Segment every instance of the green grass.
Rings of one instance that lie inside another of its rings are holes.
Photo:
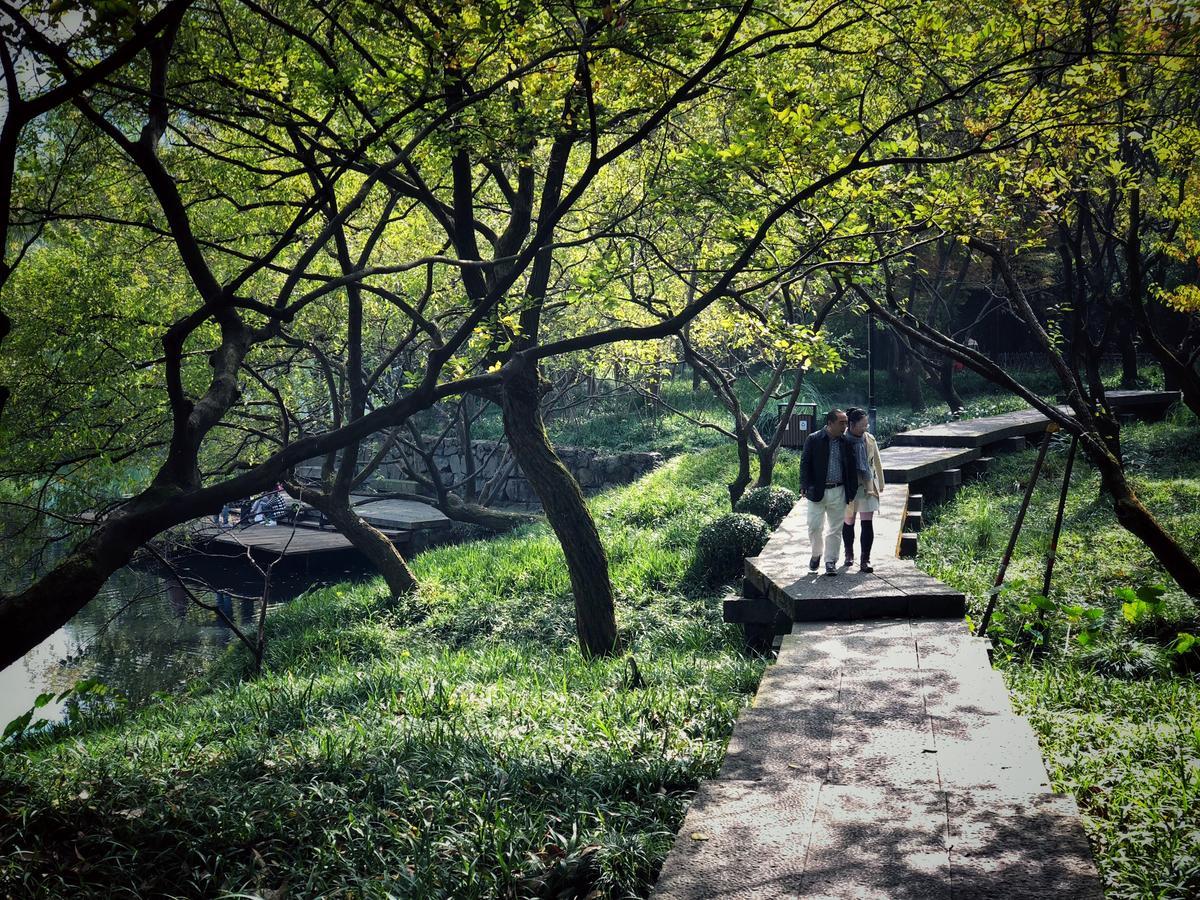
[[[726,448],[678,458],[640,481],[591,502],[610,553],[621,627],[642,679],[635,683],[626,657],[589,663],[575,648],[571,599],[559,548],[545,527],[535,526],[501,539],[432,551],[413,560],[423,588],[411,600],[391,605],[378,582],[338,586],[301,599],[271,615],[267,675],[240,682],[247,661],[235,651],[193,697],[165,698],[138,713],[101,714],[0,755],[0,894],[121,897],[262,895],[285,888],[289,896],[517,897],[532,896],[645,896],[698,781],[717,772],[736,713],[757,683],[763,663],[740,652],[740,631],[721,622],[720,592],[689,587],[684,578],[700,526],[726,509],[732,454]]]
[[[1197,654],[1176,655],[1172,648],[1180,631],[1200,635],[1198,604],[1176,588],[1143,545],[1117,525],[1110,506],[1099,494],[1099,479],[1085,461],[1076,462],[1051,596],[1058,607],[1041,622],[1029,598],[1041,589],[1043,564],[1065,461],[1064,447],[1055,447],[1033,499],[999,606],[999,623],[990,631],[1017,707],[1036,727],[1055,789],[1072,794],[1080,805],[1109,898],[1186,898],[1200,895],[1200,687],[1195,674]],[[984,482],[965,487],[953,502],[935,511],[920,543],[920,563],[927,571],[969,593],[971,616],[978,622],[1035,456],[1031,451],[1002,458]],[[1200,428],[1192,417],[1182,414],[1172,423],[1133,426],[1122,430],[1125,454],[1138,495],[1191,555],[1200,555]],[[1168,587],[1157,612],[1128,621],[1118,591],[1151,583]],[[1066,606],[1098,610],[1099,636],[1083,647]]]

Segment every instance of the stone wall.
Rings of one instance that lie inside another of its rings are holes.
[[[591,448],[555,447],[559,457],[579,482],[586,495],[612,486],[629,483],[662,463],[662,455],[655,452],[630,452],[608,453]],[[494,503],[536,507],[541,505],[528,482],[522,475],[518,467],[514,465]],[[478,440],[472,442],[477,471],[479,490],[496,473],[504,457],[503,448],[492,453],[496,445],[490,441]],[[449,484],[457,484],[465,475],[465,461],[458,445],[445,442],[435,457],[443,480]],[[401,478],[401,473],[388,471],[383,476]]]

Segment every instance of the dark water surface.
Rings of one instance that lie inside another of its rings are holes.
[[[99,594],[71,621],[20,660],[0,672],[0,728],[32,707],[37,696],[45,691],[60,692],[89,677],[96,677],[136,705],[158,692],[180,691],[237,638],[218,615],[192,602],[179,579],[163,568],[133,565],[117,571]],[[264,585],[263,575],[243,560],[216,560],[197,557],[175,563],[191,591],[206,604],[217,605],[245,632],[253,636]],[[284,603],[318,585],[369,577],[370,571],[360,556],[351,552],[324,554],[321,563],[287,559],[272,571],[268,607]],[[39,711],[39,718],[58,718],[64,711],[53,702]]]

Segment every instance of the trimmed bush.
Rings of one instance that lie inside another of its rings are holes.
[[[765,520],[756,515],[745,513],[731,513],[721,517],[705,526],[699,534],[693,571],[696,576],[710,584],[722,580],[735,578],[742,574],[744,558],[757,555],[767,543],[770,535],[770,528]]]
[[[772,529],[777,528],[792,509],[797,501],[797,495],[789,489],[775,486],[755,488],[743,495],[736,505],[736,511],[754,515],[765,520]]]

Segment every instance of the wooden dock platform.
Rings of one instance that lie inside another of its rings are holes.
[[[949,448],[987,448],[1014,437],[1027,437],[1044,431],[1048,418],[1036,410],[1026,409],[1009,413],[937,424],[914,429],[892,436],[891,447],[911,446]],[[1113,390],[1106,392],[1106,398],[1114,413],[1139,416],[1152,419],[1159,418],[1174,404],[1181,400],[1180,391]],[[1071,414],[1067,407],[1059,407],[1063,412]]]
[[[745,581],[761,596],[770,600],[794,622],[854,620],[885,616],[926,617],[963,617],[966,596],[920,571],[912,561],[896,558],[900,535],[906,511],[908,492],[904,486],[894,486],[881,494],[881,511],[874,516],[876,545],[879,549],[872,574],[863,574],[854,569],[843,569],[843,575],[833,578],[808,571],[808,546],[806,502],[799,502],[772,535],[772,539],[758,556],[745,560]],[[729,600],[727,606],[745,601]]]
[[[439,529],[449,527],[451,520],[438,509],[430,505],[413,501],[396,499],[374,500],[368,495],[357,495],[351,495],[351,502],[358,515],[367,522],[377,528],[415,531],[416,530]]]
[[[220,529],[210,524],[197,528],[192,532],[197,542],[203,545],[209,553],[216,553],[223,556],[242,556],[248,550],[255,553],[289,557],[328,553],[353,549],[351,542],[340,533],[330,528],[321,529],[305,526],[255,524],[245,528],[235,527]],[[410,543],[413,534],[406,530],[383,531],[394,544],[402,546]]]
[[[894,435],[889,449],[903,447],[961,448],[981,448],[1013,437],[1033,435],[1044,431],[1048,421],[1047,417],[1034,410],[1024,410],[1015,412],[987,417],[931,425]]]

